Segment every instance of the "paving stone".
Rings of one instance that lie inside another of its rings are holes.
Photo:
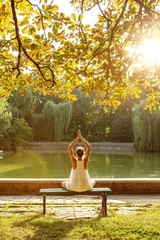
[[[47,196],[46,214],[49,214],[56,218],[75,219],[79,218],[83,218],[98,217],[99,213],[101,209],[101,197],[89,196],[69,196],[65,197],[51,196]],[[23,215],[30,214],[37,212],[41,214],[43,209],[42,204],[43,199],[42,196],[0,196],[0,215],[4,215],[19,214]],[[158,195],[109,195],[107,202],[110,203],[117,204],[134,203],[147,203],[160,202],[160,194]],[[117,214],[133,214],[139,212],[139,207],[135,208],[136,207],[122,207],[117,210]],[[16,203],[21,205],[17,208]]]

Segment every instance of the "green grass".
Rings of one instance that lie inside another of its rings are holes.
[[[49,213],[44,217],[39,213],[31,213],[28,211],[26,215],[17,214],[7,215],[0,215],[0,240],[30,240],[51,240],[58,239],[62,240],[69,239],[79,239],[77,240],[86,239],[99,240],[103,239],[112,240],[130,240],[145,239],[156,240],[160,239],[160,204],[155,204],[141,205],[141,211],[139,211],[135,214],[131,214],[127,215],[121,214],[120,215],[116,213],[116,209],[121,207],[119,205],[115,206],[114,205],[115,209],[111,208],[109,210],[109,216],[105,218],[92,218],[88,219],[66,220],[58,219],[54,218],[54,215]],[[135,204],[131,206],[140,206]]]

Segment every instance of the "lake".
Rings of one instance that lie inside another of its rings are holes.
[[[0,178],[68,178],[70,171],[71,167],[71,163],[67,149],[65,151],[61,151],[58,149],[54,149],[40,146],[35,148],[25,148],[20,150],[15,153],[0,155]],[[97,151],[93,151],[91,154],[88,166],[88,170],[91,178],[160,178],[160,153],[149,153],[121,152]]]

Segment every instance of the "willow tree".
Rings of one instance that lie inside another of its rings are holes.
[[[153,110],[151,113],[149,110],[145,110],[144,107],[146,103],[143,101],[139,104],[135,105],[134,109],[133,118],[133,126],[135,138],[134,139],[134,146],[137,152],[138,151],[152,151],[159,152],[160,150],[160,111],[158,110]]]
[[[64,102],[57,104],[53,101],[54,97],[34,94],[30,91],[26,92],[21,97],[19,91],[14,91],[12,97],[10,97],[8,102],[14,118],[23,118],[27,121],[29,125],[33,130],[34,140],[39,141],[55,141],[53,140],[59,141],[67,132],[68,127],[69,127],[72,116],[72,105],[68,102]],[[42,105],[42,111],[38,107],[40,101]],[[37,100],[38,97],[38,102]]]
[[[8,101],[10,105],[13,117],[18,118],[23,118],[29,122],[29,119],[30,121],[33,110],[33,95],[31,91],[25,92],[23,96],[20,95],[18,91],[13,91],[12,94],[13,96],[10,97]]]
[[[55,104],[55,103],[51,101],[47,101],[44,105],[43,109],[41,114],[33,114],[32,119],[32,126],[34,130],[34,138],[35,140],[44,141],[60,141],[67,132],[68,127],[69,127],[72,116],[72,105],[69,103],[63,103]]]
[[[7,134],[11,124],[10,122],[12,118],[12,114],[10,110],[9,112],[9,109],[7,101],[5,98],[0,98],[0,147],[2,147],[2,145],[3,141]]]
[[[116,107],[121,104],[120,99],[126,99],[129,95],[132,97],[140,97],[142,90],[142,86],[148,88],[148,93],[149,107],[153,107],[154,104],[160,104],[159,83],[159,65],[157,64],[151,67],[141,60],[138,48],[143,43],[144,39],[148,39],[154,37],[159,39],[160,20],[159,15],[160,2],[155,0],[144,0],[146,1],[135,0],[131,1],[127,0],[118,1],[120,0],[109,1],[103,0],[71,0],[70,4],[76,8],[79,12],[73,13],[69,17],[59,11],[59,7],[53,1],[43,0],[36,1],[24,0],[4,0],[0,2],[0,48],[1,52],[0,61],[0,80],[1,95],[7,95],[9,91],[20,87],[21,94],[27,89],[32,87],[32,91],[40,91],[43,93],[49,93],[70,100],[76,99],[72,93],[73,87],[81,86],[82,90],[86,90],[86,95],[97,89],[97,99],[102,104]],[[98,17],[93,27],[83,20],[83,14],[90,12],[93,8],[97,8],[98,12]]]
[[[70,124],[72,117],[72,105],[69,103],[60,103],[57,105],[56,103],[55,111],[56,115],[55,120],[55,127],[54,132],[55,140],[57,141],[61,140],[62,137],[66,134],[67,134],[67,130]]]

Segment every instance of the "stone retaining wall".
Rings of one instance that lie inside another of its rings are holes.
[[[95,179],[96,181],[96,186],[94,187],[109,187],[112,191],[113,194],[160,194],[160,178],[156,179],[138,179],[134,178],[136,179]],[[0,195],[38,195],[41,188],[57,188],[61,187],[61,182],[66,179],[0,179]]]
[[[91,142],[92,151],[98,150],[103,151],[121,151],[132,152],[134,151],[133,144],[134,143],[127,143],[105,142]],[[29,147],[34,148],[41,147],[43,150],[43,148],[52,149],[60,149],[66,151],[68,150],[68,145],[71,143],[67,142],[34,142],[30,143],[26,143],[22,145],[25,148]],[[85,145],[82,143],[78,142],[77,145]]]

